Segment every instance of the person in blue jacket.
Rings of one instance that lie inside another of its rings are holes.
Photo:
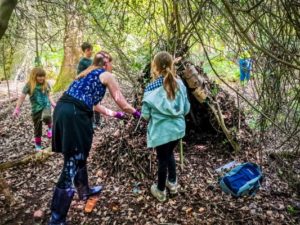
[[[148,121],[147,134],[147,147],[156,149],[158,161],[158,183],[151,186],[151,194],[161,202],[166,201],[166,186],[172,195],[177,193],[178,183],[176,173],[176,163],[174,157],[174,150],[180,139],[184,137],[186,128],[185,117],[190,109],[190,104],[188,100],[186,88],[181,79],[177,77],[174,71],[174,65],[173,57],[167,52],[163,51],[156,54],[152,62],[153,82],[146,86],[142,103],[142,117]]]
[[[249,49],[245,47],[243,47],[240,56],[239,60],[240,74],[240,81],[242,85],[243,86],[247,85],[250,79],[250,74],[252,67],[252,62],[251,57],[249,51]]]

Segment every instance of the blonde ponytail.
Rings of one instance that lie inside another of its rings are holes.
[[[168,99],[174,100],[175,99],[175,95],[178,88],[178,86],[175,75],[172,70],[168,67],[167,67],[165,71],[166,71],[165,77],[164,80],[164,89],[166,90]]]
[[[165,90],[167,93],[167,97],[172,100],[175,99],[175,95],[178,88],[178,85],[176,80],[176,76],[173,63],[173,57],[168,52],[164,51],[163,51],[156,54],[152,62],[151,67],[154,76],[153,77],[154,79],[160,75],[163,75],[164,79],[163,85]]]

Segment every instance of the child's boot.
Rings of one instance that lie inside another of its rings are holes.
[[[35,137],[35,147],[36,151],[38,151],[42,150],[41,141],[41,137]]]
[[[66,217],[71,203],[75,192],[73,188],[65,189],[61,189],[56,187],[53,196],[51,207],[51,216],[50,221],[48,225],[66,225]]]
[[[52,124],[48,124],[47,135],[47,136],[50,140],[52,137]]]
[[[88,180],[87,167],[82,167],[84,168],[79,169],[74,179],[74,184],[77,190],[78,195],[80,200],[87,200],[89,196],[95,195],[101,192],[102,188],[102,186],[95,186],[90,188],[88,182]]]
[[[153,184],[151,187],[151,192],[154,197],[160,202],[162,202],[166,201],[166,191],[167,190],[161,191],[158,189],[156,184]]]
[[[177,194],[178,192],[178,187],[177,178],[175,182],[170,182],[167,178],[166,185],[166,186],[169,190],[171,195],[172,194]]]

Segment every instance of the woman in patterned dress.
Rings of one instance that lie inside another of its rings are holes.
[[[124,98],[114,77],[111,73],[112,69],[112,58],[107,52],[101,51],[95,55],[93,63],[90,67],[81,73],[59,100],[56,106],[53,117],[53,126],[52,151],[62,153],[64,157],[64,164],[58,181],[54,191],[51,208],[51,212],[50,225],[59,224],[66,224],[66,217],[73,197],[75,192],[74,185],[77,191],[80,200],[85,200],[90,196],[99,193],[102,188],[101,186],[89,187],[86,163],[91,147],[93,135],[92,118],[94,110],[108,116],[114,117],[120,119],[124,116],[123,112],[115,112],[99,104],[105,94],[107,87],[112,97],[117,104],[124,112],[129,113],[138,119],[141,113],[131,106]]]

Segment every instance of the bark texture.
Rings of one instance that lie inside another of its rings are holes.
[[[17,0],[0,0],[0,41],[3,36],[5,32],[8,27],[9,20],[13,11],[15,8],[17,4]]]
[[[80,45],[81,45],[83,39],[83,35],[82,30],[80,24],[81,24],[80,17],[76,11],[75,2],[71,1],[71,5],[67,9],[65,16],[65,21],[66,27],[65,25],[64,46],[64,56],[62,64],[59,75],[54,86],[54,91],[60,91],[65,89],[76,76],[76,70],[77,66],[81,53]]]

